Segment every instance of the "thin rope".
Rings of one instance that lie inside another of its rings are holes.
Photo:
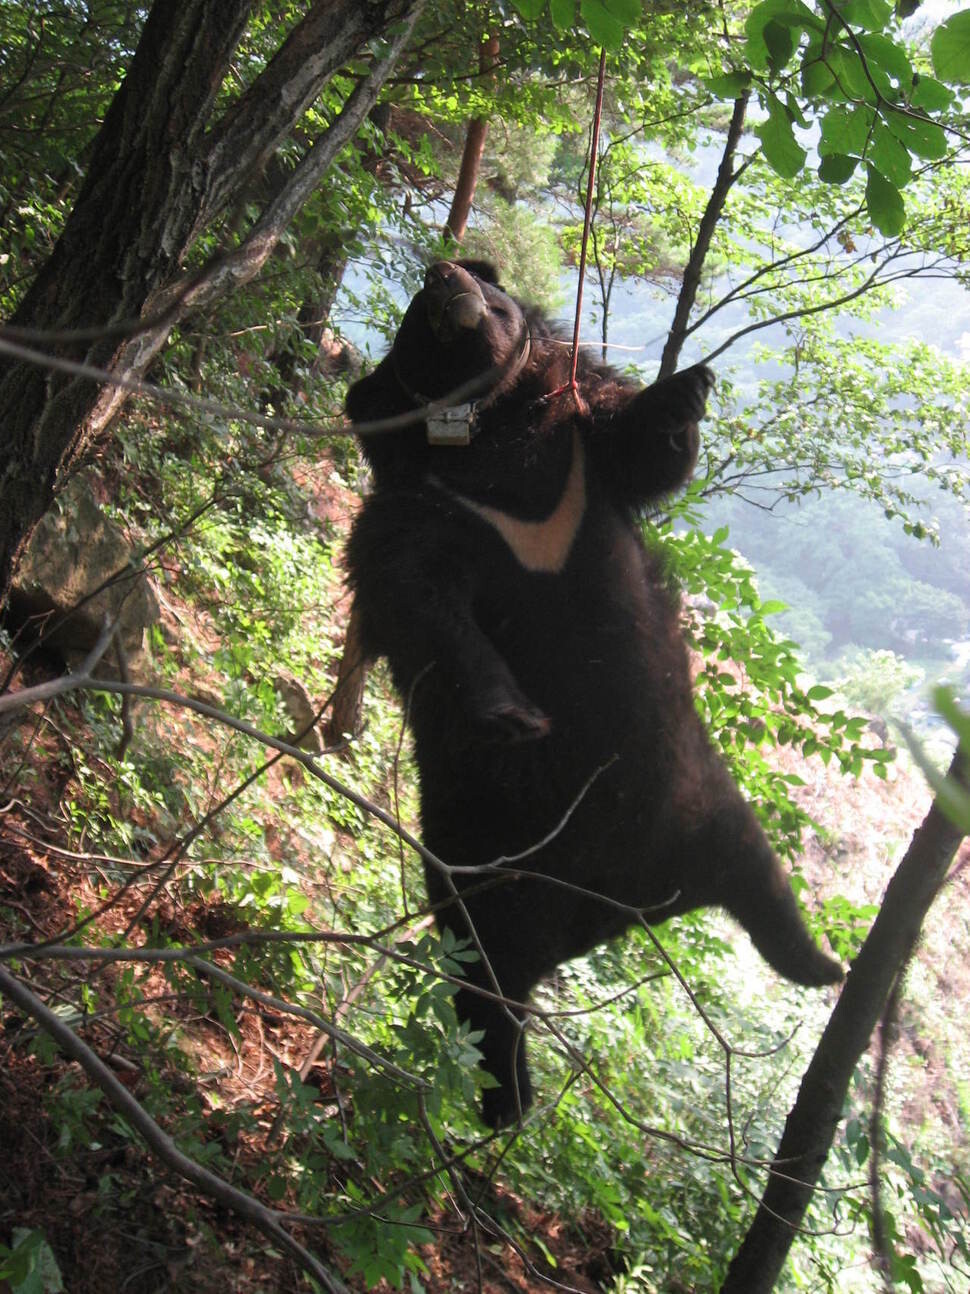
[[[578,359],[584,280],[589,236],[591,227],[592,207],[605,80],[606,51],[604,47],[601,51],[598,77],[597,94],[590,150],[589,172],[586,199],[583,237],[582,241],[573,338],[573,350],[569,385],[575,391]]]
[[[584,226],[581,247],[573,336],[570,374],[568,382],[551,393],[547,399],[569,390],[580,408],[583,404],[576,379],[579,353],[583,294],[588,245],[592,219],[592,206],[604,92],[606,57],[606,49],[601,48],[596,101],[593,122],[589,158],[589,170],[585,205]]]

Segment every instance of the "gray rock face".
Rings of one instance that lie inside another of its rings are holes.
[[[159,619],[159,606],[144,574],[132,564],[136,553],[121,529],[101,510],[88,483],[81,476],[72,481],[38,525],[22,560],[12,590],[11,609],[13,622],[23,624],[30,620],[33,631],[43,634],[45,642],[63,653],[70,662],[90,651],[99,637],[106,619],[118,619],[118,635],[128,657],[136,657],[143,649],[145,628]]]
[[[290,675],[279,674],[275,677],[273,685],[282,702],[292,725],[292,731],[287,734],[287,739],[310,753],[319,754],[323,749],[323,743],[315,725],[318,715],[318,707],[314,704],[302,682]]]

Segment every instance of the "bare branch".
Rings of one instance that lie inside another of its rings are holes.
[[[771,1294],[831,1147],[851,1078],[899,974],[915,950],[925,916],[942,886],[964,833],[947,819],[935,800],[888,886],[881,908],[846,980],[841,995],[805,1075],[778,1147],[775,1165],[785,1164],[784,1174],[771,1170],[758,1212],[730,1268],[721,1294]],[[962,787],[970,786],[970,760],[957,751],[950,772]]]
[[[295,121],[299,121],[334,74],[394,18],[387,5],[365,5],[352,0],[316,0],[264,69],[227,111],[222,120],[211,130],[207,140],[205,192],[196,226],[196,233],[232,200],[247,177],[264,165]],[[397,0],[398,17],[408,8]]]
[[[204,307],[254,278],[268,259],[286,228],[318,186],[338,154],[353,137],[377,99],[381,88],[398,59],[424,6],[425,0],[416,0],[398,31],[366,78],[357,84],[333,123],[314,143],[299,163],[288,181],[259,218],[238,249],[215,263],[210,274],[186,291],[177,285],[170,290],[181,294],[182,310]],[[367,7],[352,3],[346,6],[353,11],[364,11]],[[313,10],[331,9],[332,5],[318,5]]]
[[[0,354],[26,361],[48,370],[91,379],[124,392],[146,396],[164,406],[183,407],[202,415],[229,421],[237,421],[277,431],[290,432],[311,438],[342,437],[372,434],[401,429],[426,420],[429,416],[483,393],[502,372],[501,367],[489,370],[454,389],[440,399],[413,410],[387,418],[358,423],[351,428],[344,419],[329,424],[279,417],[202,397],[170,387],[165,387],[100,367],[47,354],[16,341],[17,329],[0,327]]]
[[[662,379],[675,371],[687,330],[688,320],[695,301],[703,267],[729,192],[741,172],[734,169],[734,157],[744,124],[749,95],[747,91],[736,99],[715,183],[712,189],[686,266],[673,320],[663,352],[658,376]]]

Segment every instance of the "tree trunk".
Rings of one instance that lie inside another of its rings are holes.
[[[161,0],[152,7],[126,79],[112,102],[95,142],[87,176],[60,239],[10,322],[13,326],[38,330],[104,326],[137,316],[148,294],[172,269],[173,249],[181,250],[199,209],[192,164],[212,102],[249,15],[252,0]],[[5,411],[5,435],[0,466],[0,490],[5,506],[0,517],[0,606],[7,589],[12,565],[30,531],[51,501],[57,471],[80,449],[81,427],[97,396],[97,387],[88,381],[61,378],[35,366],[0,360],[0,405]],[[92,364],[109,365],[118,340],[93,341],[83,356]]]
[[[487,136],[488,122],[486,117],[474,117],[469,122],[453,202],[445,226],[445,237],[459,245],[464,236],[479,177],[481,163]],[[492,71],[498,62],[499,46],[498,36],[494,34],[486,38],[480,47],[479,62],[480,71],[483,77]]]
[[[329,131],[309,149],[283,194],[262,215],[240,249],[182,296],[169,289],[196,234],[233,200],[253,173],[285,136],[332,75],[365,42],[402,17],[409,17],[392,45],[397,57],[423,0],[383,0],[363,6],[352,0],[318,0],[290,34],[274,59],[205,137],[214,102],[250,13],[251,0],[155,0],[126,77],[95,140],[87,176],[58,243],[10,323],[30,337],[38,333],[102,328],[106,334],[70,351],[71,356],[126,376],[140,374],[163,344],[181,309],[207,303],[256,274],[285,228],[374,101],[389,65],[359,84]],[[0,610],[5,603],[17,558],[60,481],[82,450],[99,436],[126,398],[121,390],[51,373],[32,363],[0,358],[0,405],[5,411],[5,434],[0,454]],[[165,320],[128,341],[118,342],[126,323],[162,311]]]
[[[317,294],[305,298],[297,313],[298,334],[289,332],[269,356],[277,371],[278,379],[264,393],[264,402],[272,404],[278,413],[292,391],[298,359],[302,353],[301,338],[311,343],[318,351],[328,328],[329,318],[349,260],[345,250],[345,233],[337,231],[321,239],[316,260],[316,270],[320,277],[320,289]],[[318,353],[315,364],[319,363],[321,357]]]
[[[942,885],[964,834],[943,815],[935,800],[892,879],[876,919],[850,971],[843,990],[801,1084],[797,1099],[789,1114],[758,1212],[730,1267],[720,1294],[769,1294],[773,1290],[828,1156],[855,1068],[868,1045],[894,985],[916,948],[925,916]],[[956,754],[949,774],[965,787],[970,786],[970,754]]]

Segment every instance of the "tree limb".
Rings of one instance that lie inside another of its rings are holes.
[[[407,11],[407,4],[397,0],[392,4],[362,4],[357,0],[316,0],[265,68],[232,105],[207,138],[205,189],[195,234],[237,196],[240,187],[274,153],[282,137],[312,104],[333,75],[353,57],[360,47]]]
[[[899,974],[915,950],[926,913],[945,882],[948,869],[964,835],[947,819],[935,800],[889,884],[881,908],[845,982],[845,986],[805,1075],[787,1121],[757,1214],[730,1267],[720,1294],[771,1294],[829,1154],[855,1067],[864,1053]],[[949,774],[964,788],[970,787],[970,757],[957,751]]]
[[[684,340],[687,335],[689,316],[695,302],[703,268],[717,224],[721,216],[729,192],[740,172],[734,172],[734,156],[742,133],[749,96],[747,91],[736,100],[715,182],[709,198],[686,266],[673,320],[662,355],[658,378],[668,376],[675,371]]]
[[[251,280],[261,270],[287,227],[316,189],[337,156],[356,133],[377,99],[383,85],[399,58],[424,7],[425,0],[415,0],[397,32],[367,76],[356,85],[335,119],[313,144],[298,164],[287,182],[259,218],[238,249],[215,263],[211,274],[200,279],[186,292],[177,285],[169,291],[182,293],[182,311],[204,307]]]

